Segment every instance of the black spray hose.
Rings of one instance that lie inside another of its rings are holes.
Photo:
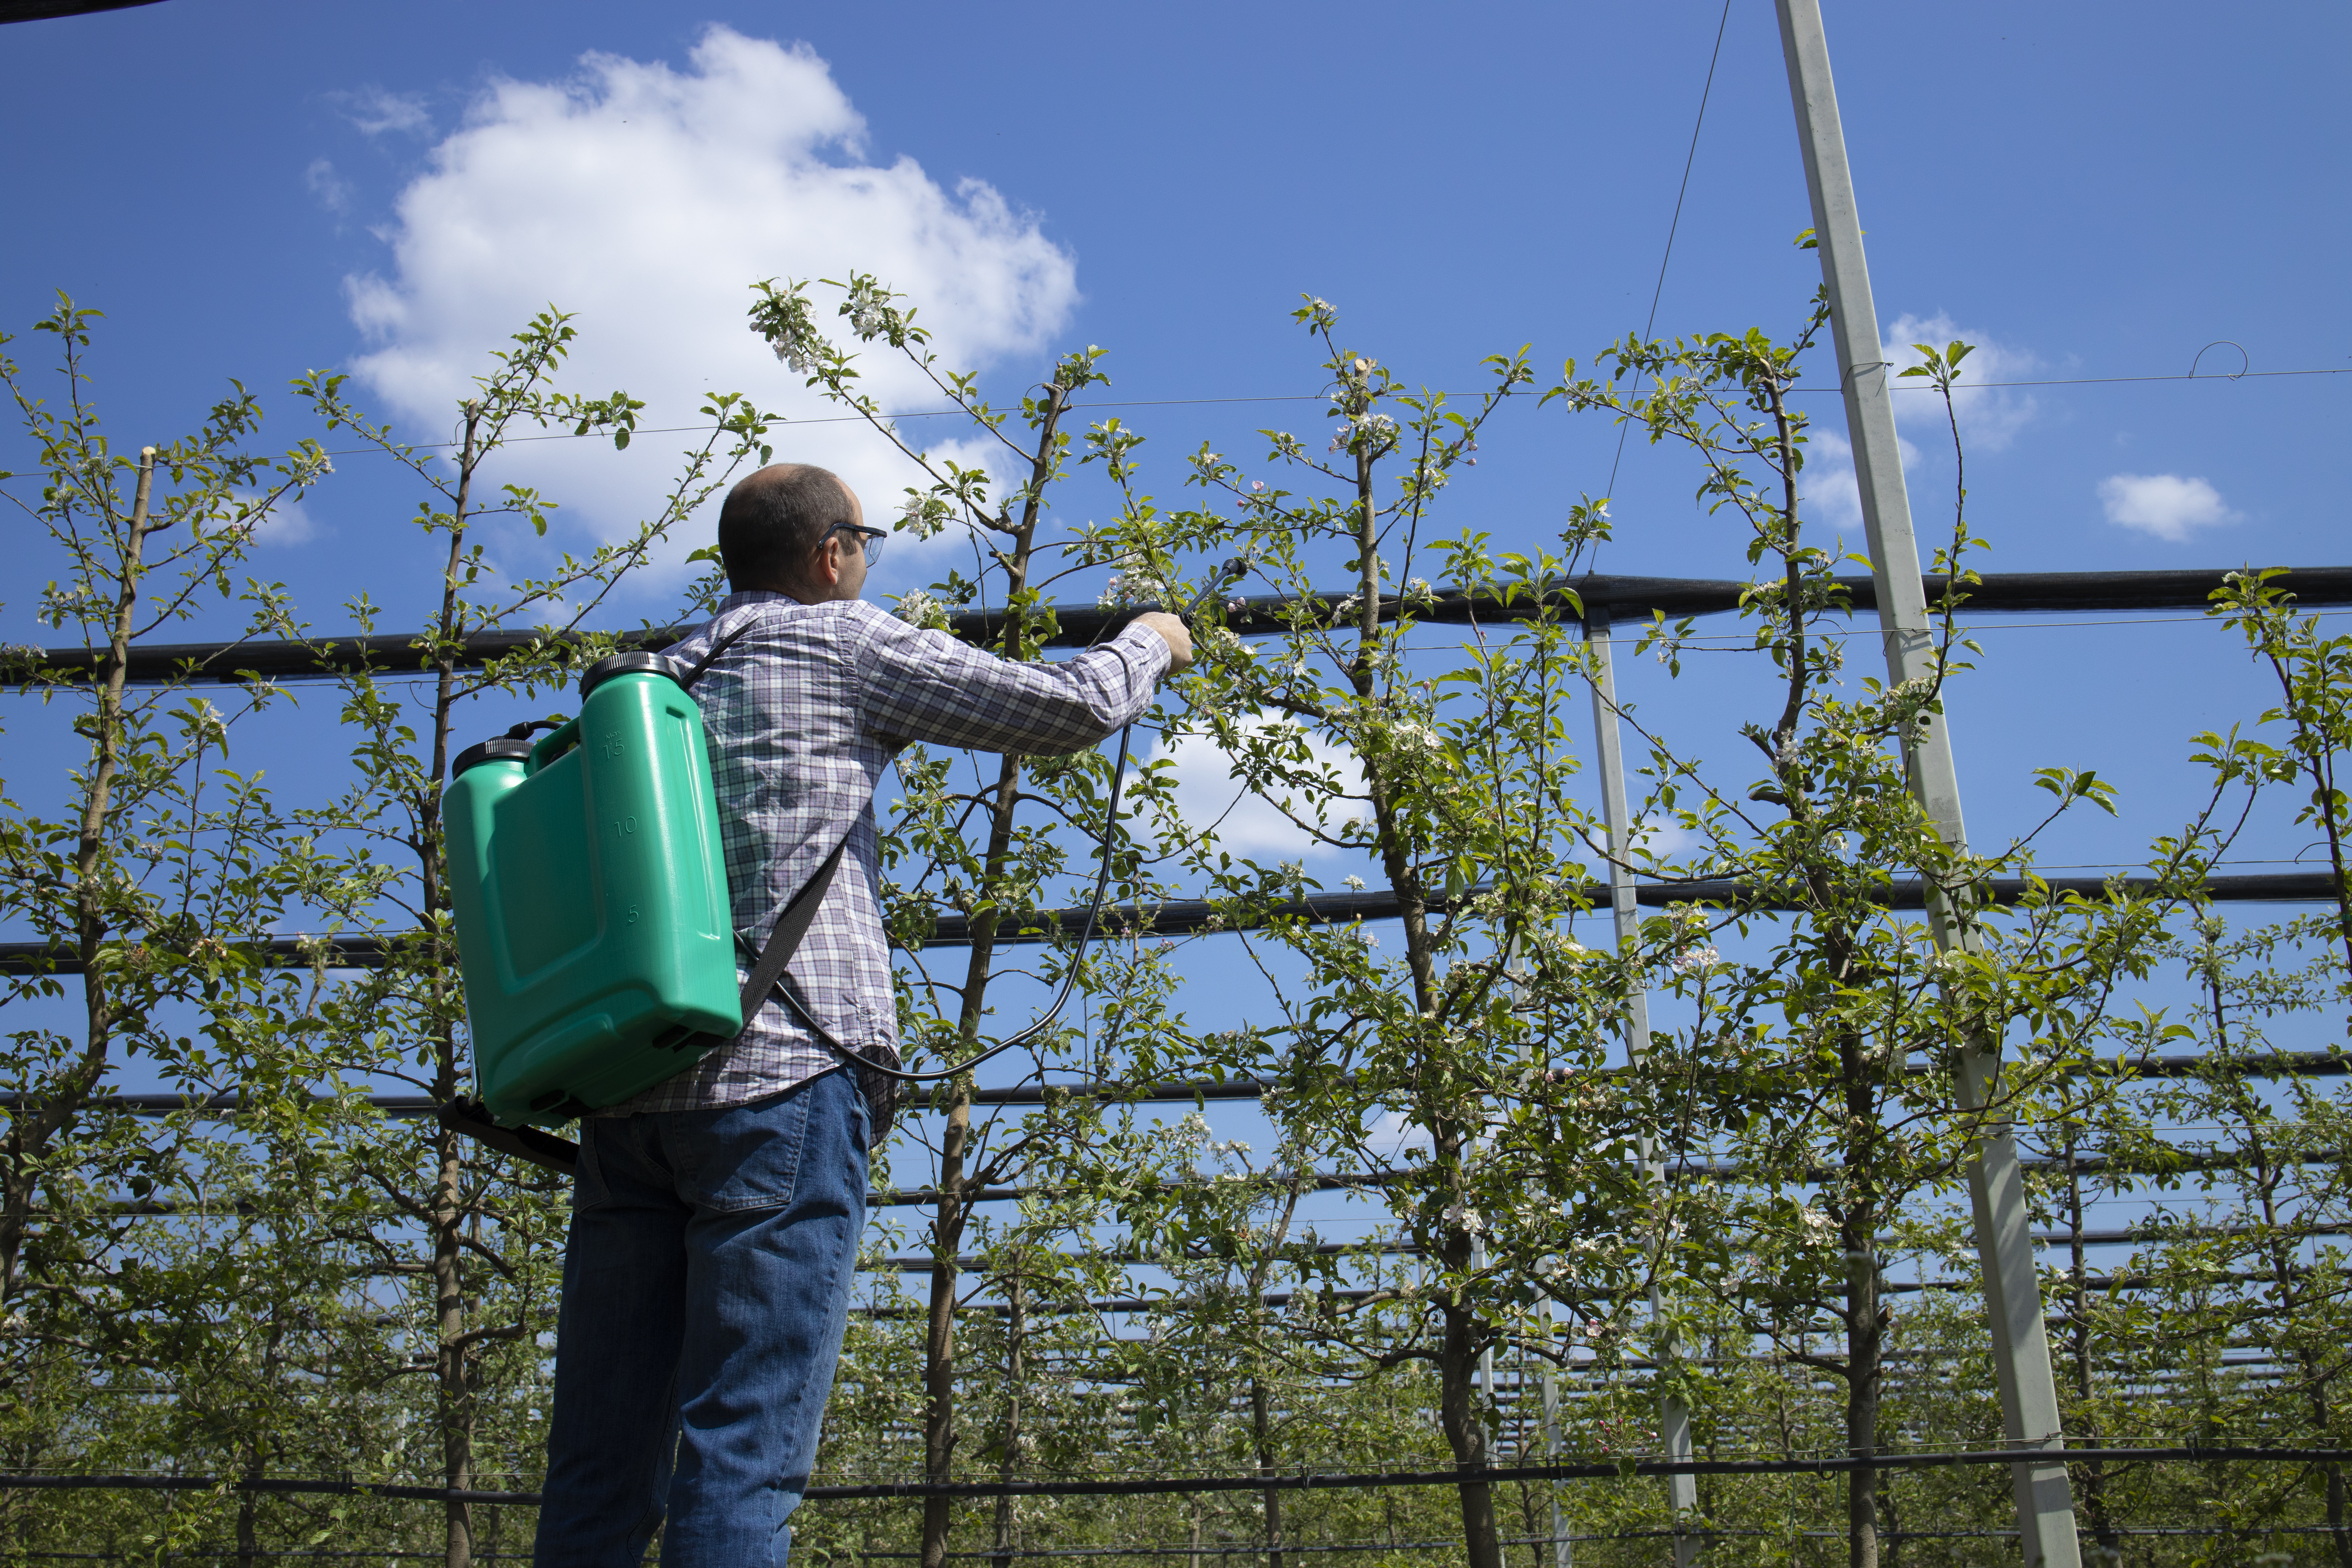
[[[1046,1012],[1022,1031],[950,1068],[919,1073],[878,1066],[835,1042],[785,986],[779,990],[794,1013],[829,1047],[856,1060],[861,1068],[899,1083],[932,1083],[957,1077],[996,1057],[1034,1040],[1054,1024],[1066,1005],[1075,986],[1084,952],[1096,929],[1106,899],[1112,868],[1112,847],[1133,728],[1132,721],[1123,727],[1098,848],[1099,868],[1096,887],[1057,995]],[[1247,561],[1238,556],[1224,563],[1212,581],[1181,612],[1188,625],[1210,598],[1247,574]]]

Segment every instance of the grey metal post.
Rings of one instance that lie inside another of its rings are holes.
[[[1890,683],[1924,679],[1934,675],[1934,647],[1859,220],[1818,0],[1776,0],[1827,296],[1863,513],[1873,564]],[[2035,1264],[2013,1134],[2005,1120],[1986,1124],[1969,1169],[1972,1203],[2006,1436],[2011,1447],[2053,1455],[2012,1467],[2026,1568],[2079,1568],[2079,1552],[2059,1416]],[[1967,842],[1947,717],[1927,723],[1906,756],[1912,789],[1941,837],[1955,847]],[[1994,1101],[2000,1042],[1981,1038],[1962,1053],[1958,1097],[1964,1110],[1977,1110]],[[1938,909],[1930,908],[1930,927],[1940,949],[1966,941]]]
[[[1610,634],[1611,621],[1606,605],[1588,605],[1582,630],[1593,666],[1592,685],[1597,757],[1604,820],[1612,856],[1608,870],[1615,939],[1621,952],[1637,940],[1639,917],[1634,881],[1623,861],[1632,847],[1633,826],[1630,818]],[[1675,1568],[1688,1568],[1696,1559],[1700,1541],[1679,1533],[1681,1526],[1696,1509],[1696,1478],[1685,1473],[1666,1478],[1669,1505],[1675,1518],[1674,1557]],[[1670,1460],[1693,1457],[1688,1403],[1671,1394],[1660,1401],[1662,1450]],[[1639,1061],[1648,1049],[1650,1034],[1646,991],[1637,987],[1629,993],[1625,1033],[1629,1061]],[[1647,1178],[1659,1188],[1664,1186],[1664,1165],[1652,1141],[1643,1137],[1639,1152]],[[1661,1295],[1654,1283],[1649,1300],[1654,1319],[1662,1313]],[[1662,1361],[1675,1353],[1670,1341],[1661,1345]]]

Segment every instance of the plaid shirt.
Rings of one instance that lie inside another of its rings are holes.
[[[847,846],[828,891],[784,975],[796,998],[842,1047],[894,1068],[899,1052],[891,963],[877,897],[880,862],[873,795],[898,751],[910,742],[1027,754],[1059,754],[1094,744],[1144,711],[1171,658],[1167,643],[1149,629],[1132,626],[1112,642],[1059,664],[1011,662],[904,622],[861,600],[805,605],[783,594],[756,591],[728,595],[715,618],[667,652],[688,664],[737,628],[751,627],[716,659],[694,689],[709,741],[737,935],[756,954],[782,910],[845,838]],[[842,1058],[772,995],[735,1039],[705,1054],[675,1076],[598,1114],[614,1115],[731,1106],[776,1093],[838,1066]],[[878,1140],[892,1100],[890,1079],[862,1073]],[[739,951],[739,981],[750,973],[750,958]]]

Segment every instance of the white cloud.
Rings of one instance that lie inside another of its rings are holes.
[[[2096,489],[2109,521],[2172,542],[2185,542],[2195,531],[2242,521],[2242,515],[2228,508],[2214,487],[2206,479],[2163,475],[2116,474],[2102,480]]]
[[[254,542],[262,546],[301,544],[316,537],[320,528],[317,521],[299,500],[289,499],[278,501],[260,520],[253,531]],[[235,498],[250,505],[260,499],[257,493],[244,492]]]
[[[347,279],[353,318],[380,346],[357,363],[359,376],[424,438],[438,438],[489,353],[550,302],[576,313],[577,336],[562,384],[599,395],[622,386],[649,405],[639,417],[646,427],[690,424],[706,391],[741,391],[761,406],[803,420],[836,416],[746,328],[752,282],[765,278],[844,278],[855,267],[912,296],[946,363],[970,369],[1043,346],[1076,303],[1075,262],[987,184],[967,180],[950,194],[908,158],[880,166],[862,158],[866,124],[814,53],[711,26],[693,49],[688,68],[594,54],[566,81],[493,83],[396,200],[391,276]],[[598,440],[545,442],[510,454],[509,479],[539,485],[566,505],[559,519],[608,538],[656,508],[677,442],[645,436],[622,458]],[[883,522],[917,473],[870,430],[839,423],[772,428],[777,459],[814,460],[842,471]],[[894,411],[939,407],[940,396],[912,371],[869,353],[863,388]],[[883,562],[877,588],[921,581],[904,542]],[[934,451],[969,464],[985,459],[986,447],[935,440]],[[674,541],[673,562],[705,537]],[[911,442],[926,440],[925,420],[907,426]],[[963,546],[953,530],[934,545]]]
[[[1800,501],[1806,511],[1841,531],[1850,533],[1859,531],[1862,516],[1851,444],[1838,431],[1815,427],[1808,432],[1806,466],[1799,479]]]
[[[1702,835],[1685,827],[1670,817],[1654,816],[1643,819],[1633,831],[1636,846],[1661,860],[1672,858],[1691,849],[1704,847],[1706,841]]]
[[[1852,446],[1843,434],[1833,429],[1817,428],[1808,431],[1808,459],[1799,481],[1800,500],[1806,512],[1849,536],[1852,546],[1860,549],[1862,513]],[[1906,475],[1917,468],[1920,458],[1919,447],[1898,433],[1897,450]]]
[[[2014,389],[1987,384],[2026,378],[2042,366],[2036,355],[1957,323],[1946,312],[1925,317],[1906,313],[1886,328],[1882,348],[1891,379],[1923,361],[1914,345],[1923,343],[1943,350],[1956,340],[1972,344],[1972,352],[1963,360],[1953,395],[1953,409],[1965,447],[1990,451],[2002,450],[2039,410],[2035,397]],[[1898,391],[1893,402],[1898,417],[1916,432],[1935,431],[1948,440],[1948,426],[1942,403],[1924,376],[1889,381],[1896,388],[1931,387],[1927,391]]]
[[[331,95],[345,106],[345,117],[364,134],[372,136],[392,132],[421,136],[430,133],[434,126],[422,94],[396,94],[373,85],[354,91]]]
[[[1172,760],[1176,767],[1176,807],[1185,824],[1196,833],[1214,827],[1222,848],[1238,857],[1290,859],[1342,853],[1308,837],[1276,802],[1250,792],[1235,769],[1234,759],[1207,737],[1195,735],[1158,740],[1149,760]],[[1347,794],[1360,796],[1365,789],[1360,764],[1345,748],[1310,734],[1305,740],[1315,763],[1334,771]],[[1335,834],[1342,821],[1362,814],[1352,801],[1334,804],[1325,829]],[[1281,720],[1255,719],[1246,728],[1262,733],[1290,727]],[[1297,797],[1284,797],[1297,816],[1314,820],[1312,803]]]
[[[352,195],[352,186],[341,177],[331,161],[321,156],[312,161],[305,172],[305,184],[313,196],[326,211],[341,216],[348,211]]]
[[[1415,1150],[1427,1152],[1433,1146],[1429,1132],[1402,1112],[1386,1110],[1366,1131],[1364,1141],[1367,1151],[1377,1157],[1392,1161],[1400,1159],[1406,1152]]]

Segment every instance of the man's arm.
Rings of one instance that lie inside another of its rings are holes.
[[[1111,643],[1058,663],[1015,662],[976,649],[939,632],[919,630],[877,615],[862,662],[864,720],[874,732],[902,740],[954,747],[1041,755],[1064,753],[1093,744],[1148,710],[1158,678],[1170,668],[1175,652],[1169,640],[1150,626],[1132,625]]]

